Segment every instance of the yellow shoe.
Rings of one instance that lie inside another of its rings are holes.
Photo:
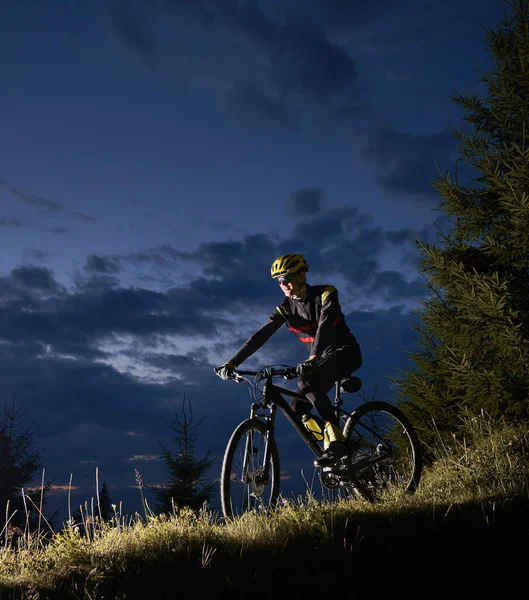
[[[324,448],[325,452],[317,459],[314,461],[314,465],[318,467],[324,467],[333,465],[341,458],[347,454],[348,450],[345,438],[339,426],[329,422],[325,422],[324,433]]]
[[[345,442],[345,438],[339,426],[325,420],[324,433],[324,451],[328,448],[332,442]]]

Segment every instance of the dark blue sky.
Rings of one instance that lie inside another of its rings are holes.
[[[435,220],[444,225],[431,182],[439,169],[453,171],[458,147],[447,126],[461,124],[462,113],[448,100],[453,91],[482,92],[480,76],[491,68],[483,27],[494,27],[503,16],[502,0],[391,1],[319,0],[156,0],[40,1],[21,0],[0,4],[0,53],[3,77],[0,111],[0,391],[7,401],[14,390],[36,427],[47,479],[56,485],[49,506],[65,511],[67,482],[73,473],[74,504],[94,496],[95,466],[109,486],[113,502],[123,501],[125,512],[139,508],[133,470],[138,468],[147,484],[164,482],[159,443],[171,446],[170,421],[187,393],[197,417],[204,416],[198,453],[211,449],[216,459],[210,476],[218,477],[223,449],[234,426],[248,414],[248,390],[216,378],[211,369],[231,356],[281,300],[281,292],[269,277],[269,265],[280,253],[304,252],[310,264],[309,282],[336,284],[347,320],[362,347],[365,362],[360,372],[367,398],[392,399],[387,377],[410,365],[404,352],[415,343],[409,315],[424,294],[410,234],[435,242]],[[282,424],[277,432],[287,492],[312,475],[311,460],[302,442]],[[303,349],[291,334],[281,330],[246,366],[275,362],[294,363],[304,358]]]

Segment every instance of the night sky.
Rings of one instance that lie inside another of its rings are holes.
[[[16,397],[26,411],[23,428],[33,422],[47,480],[54,483],[48,507],[66,514],[68,481],[73,474],[73,507],[95,495],[95,469],[108,485],[113,503],[123,502],[123,512],[141,510],[134,470],[149,484],[165,482],[159,442],[171,448],[170,422],[186,394],[201,425],[197,454],[212,453],[211,479],[219,477],[224,447],[235,425],[247,416],[250,402],[247,386],[218,380],[212,368],[227,360],[283,299],[269,272],[271,262],[282,253],[304,252],[310,266],[308,283],[336,285],[348,324],[362,347],[364,364],[357,374],[363,379],[366,398],[394,399],[387,377],[413,365],[405,354],[416,342],[410,319],[426,291],[411,236],[438,244],[437,227],[448,227],[431,183],[441,171],[452,171],[459,154],[448,125],[462,125],[462,112],[448,98],[455,91],[483,92],[480,76],[492,68],[483,27],[494,28],[503,15],[502,0],[447,0],[443,2],[378,0],[130,0],[0,0],[0,236],[0,400]],[[298,493],[313,475],[312,455],[280,415],[277,438],[282,459],[283,491]],[[273,363],[294,364],[306,357],[302,345],[284,327],[244,367]],[[348,396],[349,408],[361,399]]]

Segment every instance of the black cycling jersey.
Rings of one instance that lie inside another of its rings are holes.
[[[311,286],[306,284],[306,297],[302,300],[287,298],[272,313],[266,323],[249,338],[232,358],[230,362],[238,366],[254,353],[284,324],[290,329],[307,348],[309,356],[314,354],[320,358],[339,347],[348,346],[358,346],[356,339],[347,326],[338,298],[338,293],[335,287],[331,285],[321,285]]]

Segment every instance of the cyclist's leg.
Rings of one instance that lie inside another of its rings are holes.
[[[306,390],[305,395],[317,411],[323,420],[338,425],[339,422],[331,402],[326,392],[320,391],[314,392]]]
[[[301,376],[298,381],[298,391],[307,398],[316,409],[323,419],[338,426],[339,421],[332,404],[327,394],[332,388],[337,380],[347,376],[352,372],[358,369],[362,363],[362,359],[359,347],[345,347],[344,349],[340,349],[323,356],[319,363],[317,371],[310,375]]]
[[[306,414],[310,413],[312,407],[312,403],[307,399],[297,398],[293,398],[290,402],[290,406],[296,414],[298,416],[301,418]]]
[[[319,361],[318,369],[313,375],[302,376],[298,382],[298,390],[309,399],[325,422],[325,433],[324,454],[315,461],[316,466],[324,467],[331,465],[348,452],[345,438],[339,424],[339,420],[327,393],[334,385],[336,381],[348,375],[360,367],[362,361],[359,348],[347,347],[328,354]]]

